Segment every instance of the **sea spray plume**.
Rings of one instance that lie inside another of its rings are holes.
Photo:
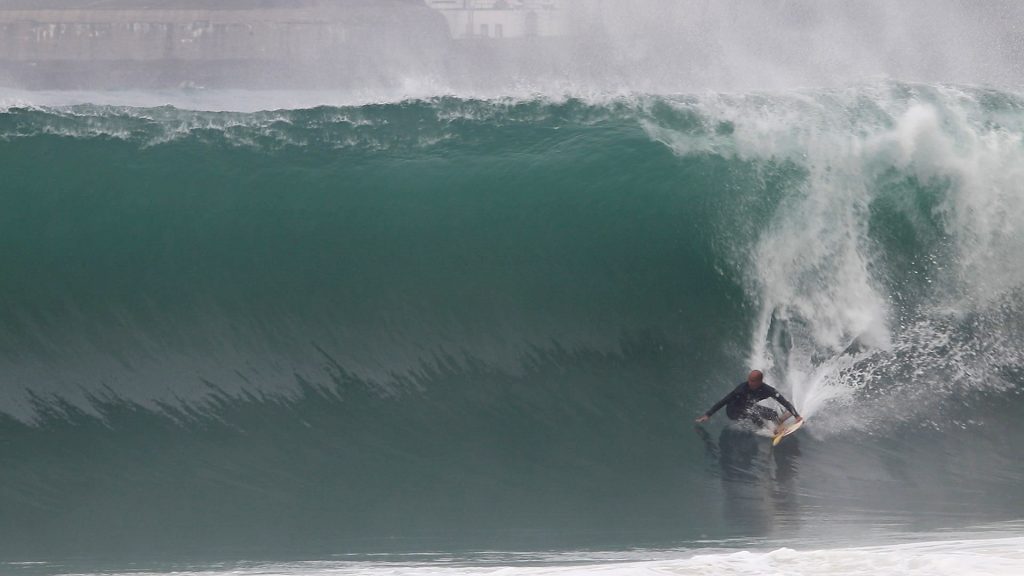
[[[852,3],[835,0],[770,2],[736,1],[715,2],[626,0],[597,2],[579,1],[567,4],[573,27],[571,64],[565,65],[566,73],[582,88],[664,94],[668,92],[778,90],[801,86],[839,86],[848,82],[883,76],[905,81],[979,83],[1013,87],[1023,79],[1015,63],[1020,60],[1024,46],[1014,28],[1024,20],[1024,10],[1017,2],[989,2],[982,5],[955,0],[898,2],[866,1]]]
[[[788,166],[802,174],[768,213],[747,214],[749,228],[735,253],[737,269],[749,270],[750,297],[760,303],[749,361],[793,389],[796,403],[810,416],[832,403],[846,410],[848,426],[873,415],[872,421],[909,417],[932,410],[943,398],[1007,386],[997,366],[1019,366],[1022,350],[1016,335],[1021,269],[1016,256],[1024,246],[1022,201],[1018,183],[1024,166],[1020,145],[1022,116],[1006,112],[1006,94],[891,84],[867,98],[864,89],[790,95],[718,96],[680,103],[683,108],[698,111],[708,126],[728,124],[728,132],[716,131],[714,149],[693,149],[693,135],[675,135],[656,125],[647,129],[682,154],[725,153],[770,167]],[[882,395],[863,410],[849,411],[852,401]]]

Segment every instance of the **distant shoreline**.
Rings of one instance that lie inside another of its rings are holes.
[[[397,75],[419,67],[436,67],[451,40],[444,17],[423,3],[393,2],[359,2],[320,6],[273,3],[264,8],[204,9],[115,9],[114,4],[106,4],[97,9],[64,10],[44,9],[10,9],[0,3],[0,85],[33,89],[150,88],[189,86],[221,87],[336,86],[358,82],[357,77],[379,76],[378,69],[394,70]]]

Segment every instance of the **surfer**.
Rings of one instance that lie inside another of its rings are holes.
[[[766,419],[778,425],[793,415],[798,423],[803,420],[794,407],[785,397],[774,388],[763,382],[763,373],[759,370],[752,370],[746,381],[740,384],[704,414],[697,419],[696,423],[704,423],[716,412],[726,405],[726,415],[733,420],[746,419],[760,427]],[[789,411],[782,417],[774,410],[766,406],[757,405],[759,401],[772,398]]]

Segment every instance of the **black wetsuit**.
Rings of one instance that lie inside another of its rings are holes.
[[[793,416],[798,417],[799,415],[793,405],[774,388],[764,383],[755,390],[751,390],[747,382],[743,382],[710,409],[705,415],[709,417],[725,405],[728,418],[733,420],[748,419],[758,425],[762,424],[763,420],[778,421],[778,412],[766,406],[759,406],[757,402],[769,398],[773,398],[789,411]]]

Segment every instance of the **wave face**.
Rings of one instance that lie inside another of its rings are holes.
[[[944,526],[1021,517],[1024,458],[1018,441],[1024,378],[1024,193],[1024,96],[958,87],[884,83],[824,91],[589,100],[470,100],[447,98],[387,104],[243,113],[88,105],[7,107],[0,114],[0,154],[4,176],[0,205],[0,502],[0,556],[7,558],[124,555],[280,555],[374,548],[632,546],[740,536],[843,536],[857,525]],[[809,419],[805,431],[770,454],[763,439],[727,426],[693,434],[692,421],[752,367],[761,367]]]

